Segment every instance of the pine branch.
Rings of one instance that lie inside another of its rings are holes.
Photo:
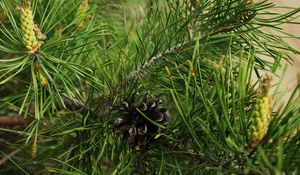
[[[191,39],[193,40],[187,40],[176,44],[166,49],[162,52],[157,53],[157,54],[152,57],[147,61],[146,61],[141,65],[139,66],[122,79],[121,84],[118,84],[113,90],[117,91],[121,89],[123,84],[125,84],[131,81],[137,77],[138,76],[142,75],[146,72],[153,66],[158,62],[166,58],[165,57],[165,56],[176,53],[183,48],[192,44],[196,41],[196,39]],[[220,30],[220,32],[223,31],[219,28],[214,28],[209,32],[207,32],[203,33],[200,39],[198,38],[197,40],[203,40],[213,34],[217,34]],[[215,31],[218,30],[218,32]]]
[[[149,59],[149,61],[145,61],[142,65],[139,66],[122,79],[120,84],[117,84],[113,89],[113,91],[114,93],[120,90],[124,84],[125,84],[131,81],[137,77],[138,76],[142,75],[146,72],[154,65],[161,60],[162,60],[169,54],[176,53],[177,51],[190,44],[194,41],[193,40],[191,41],[184,41],[171,47],[170,47],[162,52],[160,52],[154,56]]]
[[[169,48],[164,51],[157,54],[149,59],[149,61],[145,61],[144,64],[141,65],[137,67],[138,68],[134,70],[128,74],[129,75],[125,77],[123,81],[127,82],[131,81],[136,77],[140,75],[141,75],[148,70],[159,61],[165,57],[166,55],[174,53],[181,49],[183,47],[188,45],[192,43],[194,41],[184,41],[184,42],[177,44],[176,45]]]
[[[34,115],[34,110],[35,112],[34,106],[32,101],[30,112],[33,117],[31,118],[25,118],[22,116],[17,115],[11,116],[0,116],[0,125],[7,126],[27,126],[33,121]],[[64,102],[66,109],[73,111],[76,111],[82,109],[88,109],[88,106],[82,103],[77,100],[69,98],[66,94],[62,93],[63,102]]]

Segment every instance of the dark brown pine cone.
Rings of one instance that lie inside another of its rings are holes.
[[[167,108],[159,107],[161,100],[159,99],[148,99],[149,92],[145,92],[140,98],[139,102],[135,103],[136,98],[138,94],[134,94],[129,97],[122,100],[122,104],[119,106],[112,106],[111,109],[114,110],[118,110],[123,113],[121,117],[117,118],[113,124],[113,127],[116,133],[122,134],[132,148],[137,147],[135,146],[145,147],[149,145],[155,141],[155,136],[160,133],[163,132],[163,128],[158,126],[166,126],[170,121],[168,114]]]

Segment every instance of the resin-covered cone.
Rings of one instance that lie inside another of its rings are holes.
[[[130,98],[122,100],[122,105],[118,106],[112,106],[111,109],[114,110],[118,110],[122,112],[122,116],[116,119],[113,125],[115,132],[122,134],[127,141],[130,146],[133,147],[139,146],[144,147],[149,145],[155,141],[155,137],[163,131],[163,127],[169,124],[170,120],[167,109],[159,106],[162,100],[158,99],[148,99],[148,92],[145,92],[137,103],[135,103],[136,98],[136,94],[132,95]]]

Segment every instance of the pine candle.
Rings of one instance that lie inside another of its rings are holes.
[[[77,24],[78,29],[81,29],[85,27],[85,22],[82,20],[86,17],[86,13],[88,10],[89,9],[88,0],[83,0],[79,7],[78,7],[75,17],[76,17],[75,22],[76,26]]]
[[[260,86],[258,92],[257,101],[254,107],[251,118],[250,129],[249,135],[250,141],[250,146],[253,148],[257,146],[262,140],[266,134],[268,130],[269,123],[271,118],[271,101],[269,96],[268,95],[269,90],[270,86],[271,77],[267,76],[263,81]]]
[[[21,8],[16,9],[21,12],[21,28],[23,35],[23,42],[30,53],[35,53],[38,49],[40,47],[40,43],[38,42],[36,37],[34,24],[32,12],[31,7],[28,1],[27,0],[23,0],[22,3],[23,8]]]

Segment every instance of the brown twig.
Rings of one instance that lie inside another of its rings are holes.
[[[0,167],[5,164],[8,159],[14,156],[20,152],[21,150],[22,152],[22,149],[27,145],[25,144],[19,148],[16,149],[10,153],[5,157],[0,160]]]
[[[21,116],[0,116],[0,125],[11,126],[15,126],[20,125],[27,126],[31,123],[32,119],[30,118],[24,118]]]
[[[0,160],[0,167],[6,163],[7,161],[8,160],[16,155],[20,152],[27,146],[30,144],[32,144],[33,140],[32,140],[27,143],[25,143],[18,148],[14,150],[7,155],[3,158]]]
[[[85,104],[75,99],[73,99],[69,97],[64,93],[60,94],[62,95],[63,101],[67,109],[74,111],[76,111],[82,109],[88,109],[88,106]]]

